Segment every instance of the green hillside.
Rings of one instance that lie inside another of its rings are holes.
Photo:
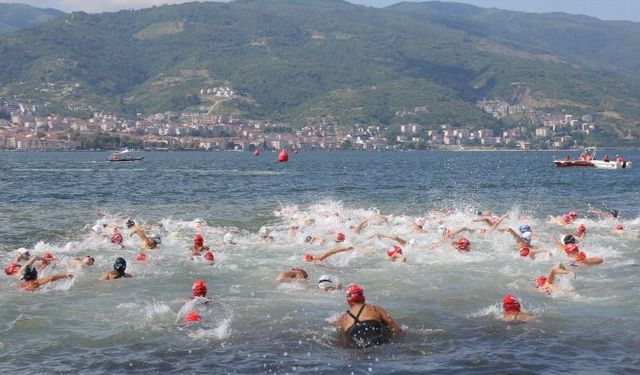
[[[57,17],[64,15],[66,13],[53,9],[46,9],[36,8],[22,4],[0,3],[0,33],[10,32],[30,27],[39,24],[47,22]]]
[[[355,123],[396,124],[412,121],[433,125],[445,122],[473,127],[502,125],[473,105],[477,99],[498,97],[537,108],[570,110],[575,114],[599,113],[612,125],[638,136],[640,114],[640,90],[629,77],[640,78],[635,61],[613,66],[592,50],[563,50],[563,44],[545,36],[527,32],[522,20],[535,16],[513,12],[513,20],[499,27],[497,17],[482,16],[483,12],[497,12],[468,6],[406,3],[383,9],[360,6],[337,0],[240,0],[230,3],[194,3],[93,15],[77,12],[36,27],[0,37],[0,95],[22,95],[51,103],[51,108],[62,108],[63,104],[83,102],[130,115],[170,110],[197,109],[291,122],[295,127],[326,118],[345,126]],[[620,55],[633,56],[637,44],[630,44],[637,36],[633,23],[605,23],[623,37]],[[200,95],[200,88],[228,86],[244,94],[240,97],[222,100]],[[586,28],[595,21],[582,16],[535,15],[552,24],[557,16],[573,20],[571,24]],[[602,68],[610,64],[618,74]],[[519,29],[528,40],[511,30]]]

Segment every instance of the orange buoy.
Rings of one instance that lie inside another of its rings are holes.
[[[258,156],[260,155],[260,151],[259,148],[255,148],[253,154],[254,156]]]
[[[282,150],[278,156],[278,162],[288,162],[288,152],[284,149],[282,149]]]

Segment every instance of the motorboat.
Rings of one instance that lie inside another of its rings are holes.
[[[564,159],[558,160],[554,160],[555,167],[591,167],[603,169],[629,169],[633,166],[631,161],[625,161],[617,155],[615,160],[609,160],[608,156],[606,156],[600,160],[596,160],[597,148],[595,147],[586,147],[578,159],[574,160],[568,156]]]
[[[141,161],[145,158],[142,156],[137,156],[131,155],[129,150],[122,150],[124,151],[116,152],[112,153],[107,159],[107,161],[112,162],[137,161]]]

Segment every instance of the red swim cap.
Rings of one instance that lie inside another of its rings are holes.
[[[624,229],[622,224],[621,223],[617,223],[615,227],[615,230],[622,230]]]
[[[389,257],[393,257],[396,253],[401,255],[403,254],[402,251],[401,247],[397,245],[394,245],[387,249],[387,254]]]
[[[577,228],[577,232],[580,233],[584,233],[586,230],[586,228],[584,224],[580,224]]]
[[[582,261],[586,260],[586,254],[583,252],[581,251],[577,254],[576,259],[578,261]]]
[[[51,252],[46,252],[43,254],[43,258],[46,259],[54,259],[54,258]]]
[[[197,234],[194,236],[193,243],[197,246],[203,246],[204,242],[204,239],[202,235],[201,234]]]
[[[10,263],[10,264],[6,266],[4,270],[6,275],[10,276],[18,272],[18,267],[16,263]]]
[[[184,317],[184,322],[190,322],[188,323],[199,322],[201,318],[201,317],[198,312],[194,311],[189,311]]]
[[[308,253],[305,253],[303,256],[304,261],[307,262],[312,262],[314,259],[313,255]]]
[[[206,283],[202,280],[196,280],[193,285],[192,288],[194,298],[195,297],[205,297],[207,292],[207,287]]]
[[[530,249],[526,246],[522,246],[520,250],[520,255],[523,257],[527,257],[530,253]]]
[[[566,214],[562,216],[561,219],[563,223],[567,224],[571,222],[571,217],[567,214]]]
[[[336,235],[336,242],[341,242],[345,241],[346,237],[344,233],[340,232]]]
[[[214,255],[212,252],[206,252],[204,255],[204,257],[207,261],[212,262],[216,261],[215,260]]]
[[[111,238],[111,242],[115,244],[122,244],[123,242],[123,237],[121,233],[119,232],[117,232],[113,234]]]
[[[545,276],[541,275],[542,276],[538,276],[536,280],[536,288],[541,288],[546,283],[547,279]]]
[[[457,248],[460,250],[466,251],[468,250],[470,246],[470,242],[467,238],[463,237],[457,241]]]
[[[350,305],[356,303],[364,303],[365,301],[364,292],[360,285],[358,284],[350,284],[347,289],[346,291],[346,295],[347,303]]]
[[[502,301],[503,307],[505,313],[520,312],[521,307],[520,306],[519,302],[511,295],[508,294],[504,296]]]
[[[577,255],[579,252],[578,246],[577,245],[573,243],[570,243],[565,245],[565,253],[568,255]]]
[[[577,213],[574,211],[570,211],[568,214],[570,218],[574,219],[577,218]]]
[[[138,254],[136,260],[141,261],[146,261],[147,259],[147,255],[142,252]]]

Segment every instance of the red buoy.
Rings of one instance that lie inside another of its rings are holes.
[[[255,148],[253,154],[254,156],[258,156],[260,155],[260,151],[259,148]]]
[[[288,162],[288,152],[284,149],[282,149],[282,150],[278,156],[278,162]]]

